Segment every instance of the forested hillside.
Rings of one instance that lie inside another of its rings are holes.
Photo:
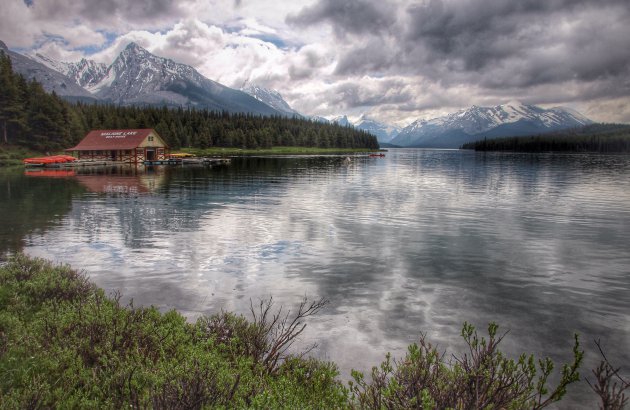
[[[630,152],[630,125],[622,124],[592,124],[581,127],[532,136],[518,137],[510,137],[494,139],[486,139],[462,145],[462,149],[473,149],[477,151],[504,151],[527,152],[600,152],[604,153],[621,152]]]
[[[13,72],[10,59],[0,52],[0,130],[2,143],[21,146],[40,151],[60,150],[75,145],[91,129],[154,128],[172,148],[189,147],[205,148],[215,146],[219,147],[268,148],[275,146],[301,146],[331,148],[379,148],[376,137],[366,132],[333,124],[326,124],[303,119],[280,117],[264,117],[247,114],[218,113],[205,110],[171,109],[164,107],[128,107],[79,103],[71,104],[55,94],[47,94],[38,82],[28,82],[20,75]]]

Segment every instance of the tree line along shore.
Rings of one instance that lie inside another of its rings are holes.
[[[630,153],[630,125],[624,124],[591,124],[581,127],[563,130],[538,135],[484,139],[465,144],[460,148],[465,149],[472,149],[476,151],[503,151],[536,153],[537,152],[584,152],[607,153]]]
[[[244,149],[272,148],[281,146],[290,147],[365,149],[379,149],[376,137],[364,131],[338,125],[318,122],[299,117],[269,117],[240,113],[215,112],[206,109],[172,108],[164,106],[119,106],[112,104],[96,104],[81,102],[71,103],[62,99],[54,93],[48,94],[37,81],[27,81],[22,75],[14,73],[9,57],[0,51],[0,141],[5,145],[21,147],[39,152],[57,151],[74,146],[92,129],[154,128],[172,149],[191,148],[205,149],[214,147]]]

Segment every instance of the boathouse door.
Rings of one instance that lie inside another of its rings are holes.
[[[153,149],[147,149],[146,152],[146,160],[149,161],[154,161],[156,158],[155,154],[155,150]]]

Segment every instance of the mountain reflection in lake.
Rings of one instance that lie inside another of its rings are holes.
[[[247,314],[250,300],[272,295],[278,304],[295,305],[303,295],[330,299],[330,307],[309,322],[305,338],[320,344],[314,354],[338,362],[345,377],[351,367],[367,371],[390,351],[399,358],[422,331],[442,349],[455,350],[463,347],[459,333],[464,320],[483,328],[492,320],[511,332],[504,341],[504,350],[548,355],[557,360],[569,361],[573,332],[580,333],[590,367],[597,361],[592,340],[600,337],[612,361],[627,372],[630,366],[630,191],[630,157],[591,155],[478,154],[471,151],[391,150],[385,158],[354,158],[349,165],[342,157],[259,158],[235,159],[231,166],[222,168],[160,168],[128,175],[80,175],[48,180],[48,187],[25,175],[11,182],[13,186],[24,183],[21,201],[0,200],[2,208],[27,203],[28,195],[40,203],[32,209],[10,210],[24,217],[1,221],[23,242],[25,253],[67,263],[86,271],[95,283],[110,291],[119,290],[137,304],[152,304],[164,309],[177,309],[191,318],[225,309]],[[11,224],[23,224],[28,212],[52,215],[36,227],[20,229]],[[569,392],[576,402],[592,395],[583,381]]]

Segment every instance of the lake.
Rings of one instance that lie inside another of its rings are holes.
[[[294,306],[304,297],[329,299],[329,307],[308,322],[303,343],[318,342],[314,355],[337,362],[345,379],[352,368],[368,372],[389,351],[399,358],[422,332],[442,350],[463,354],[460,330],[465,320],[484,331],[491,320],[510,332],[501,344],[508,353],[528,352],[565,362],[571,359],[572,335],[578,331],[587,354],[583,377],[599,361],[593,339],[600,339],[610,360],[628,376],[630,365],[630,156],[579,154],[512,154],[446,150],[390,149],[384,158],[354,157],[348,162],[346,156],[235,158],[229,166],[209,169],[201,167],[111,168],[60,172],[0,170],[0,246],[3,254],[21,249],[27,254],[66,263],[85,271],[95,283],[110,292],[117,290],[135,303],[178,310],[191,319],[225,309],[248,315],[250,301],[272,296],[278,305]],[[563,405],[592,403],[594,396],[583,381],[569,390],[570,398]]]

